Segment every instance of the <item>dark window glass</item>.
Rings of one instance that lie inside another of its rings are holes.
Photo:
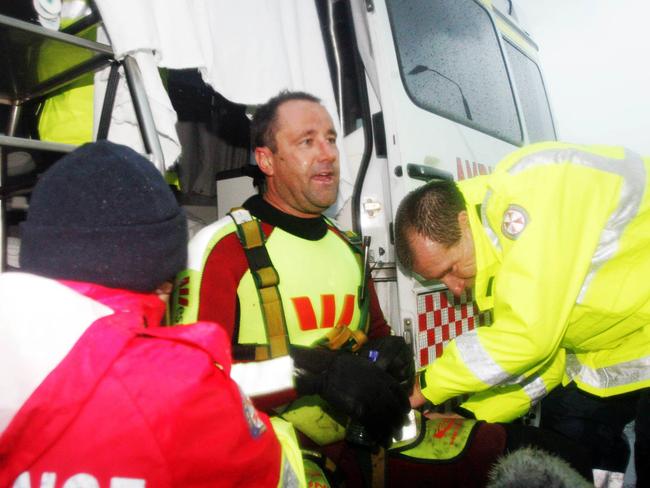
[[[355,57],[355,46],[351,13],[348,1],[338,0],[330,3],[320,0],[316,2],[330,73],[338,110],[342,117],[343,135],[348,135],[363,125],[361,97],[358,80],[364,76],[359,72]],[[332,40],[329,23],[330,14],[332,18],[334,39]]]
[[[535,142],[547,140],[555,140],[556,136],[549,105],[540,70],[536,63],[506,39],[507,52],[522,108],[530,142]]]
[[[486,10],[473,0],[389,0],[387,3],[397,50],[401,74],[406,90],[414,103],[423,108],[513,143],[521,143],[522,136],[509,79],[495,29]]]

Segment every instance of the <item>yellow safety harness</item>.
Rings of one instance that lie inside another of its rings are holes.
[[[249,211],[241,207],[232,209],[228,214],[236,224],[236,232],[245,254],[251,274],[257,290],[268,341],[268,345],[255,346],[255,360],[263,360],[288,354],[289,340],[282,300],[278,287],[280,277],[273,264],[265,245],[266,239],[259,221],[253,218]],[[317,344],[333,349],[348,348],[356,352],[367,340],[366,331],[368,326],[369,300],[367,289],[368,271],[362,260],[358,244],[354,242],[351,235],[341,232],[339,233],[351,247],[360,265],[365,271],[359,294],[360,321],[362,328],[352,330],[344,326],[333,327]]]

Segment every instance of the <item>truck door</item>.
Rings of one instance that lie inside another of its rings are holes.
[[[392,208],[393,215],[404,195],[430,178],[451,178],[459,180],[490,172],[497,161],[523,143],[525,139],[498,31],[489,9],[483,2],[472,0],[376,0],[366,3],[368,29],[376,71],[376,87],[385,133],[390,200],[384,203]],[[459,334],[489,320],[489,315],[476,313],[470,293],[457,302],[441,283],[421,283],[397,270],[399,323],[392,322],[397,331],[413,338],[419,366],[423,366],[440,354],[444,343]]]

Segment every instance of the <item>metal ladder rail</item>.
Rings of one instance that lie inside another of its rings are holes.
[[[63,154],[72,151],[75,147],[70,145],[52,143],[26,138],[14,137],[24,103],[36,99],[43,98],[77,79],[84,74],[97,71],[114,62],[119,63],[123,68],[145,148],[152,161],[160,171],[164,171],[164,157],[151,110],[144,88],[141,74],[136,59],[128,55],[122,60],[115,60],[112,48],[108,45],[81,38],[67,32],[53,31],[34,24],[0,14],[0,35],[6,30],[12,30],[23,35],[32,35],[37,40],[51,40],[88,50],[95,55],[90,59],[61,72],[47,79],[39,81],[27,89],[23,89],[19,86],[20,80],[16,80],[11,70],[4,70],[10,73],[13,93],[3,93],[0,89],[0,104],[11,105],[11,109],[5,135],[0,135],[0,271],[7,269],[7,208],[6,199],[11,195],[7,191],[7,155],[4,149],[8,147],[29,150],[54,151]],[[81,21],[70,26],[74,32],[74,25],[90,25],[88,21]],[[6,59],[10,58],[9,46],[5,45]],[[93,9],[94,22],[100,18]],[[3,35],[2,41],[8,45],[7,36]]]

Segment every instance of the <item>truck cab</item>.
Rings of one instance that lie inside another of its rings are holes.
[[[457,335],[490,321],[490,311],[478,311],[470,292],[457,300],[440,282],[423,283],[404,273],[394,261],[392,224],[399,202],[407,193],[430,179],[441,178],[460,180],[488,173],[501,158],[518,147],[533,142],[556,139],[556,130],[537,56],[538,47],[512,16],[512,3],[471,0],[446,1],[402,0],[374,0],[362,2],[333,2],[329,12],[337,29],[332,36],[330,62],[342,123],[346,153],[356,171],[354,191],[349,204],[338,217],[361,234],[371,237],[370,252],[373,272],[384,311],[396,332],[403,335],[413,344],[418,368],[424,366],[440,355],[446,343]]]

